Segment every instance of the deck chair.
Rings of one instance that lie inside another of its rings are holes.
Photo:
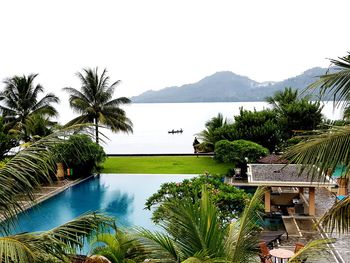
[[[295,245],[294,253],[298,253],[305,245],[303,243],[297,242]],[[307,257],[305,257],[300,260],[298,260],[298,262],[303,263],[305,263],[307,259]]]
[[[261,263],[273,263],[271,259],[271,255],[269,251],[269,248],[268,248],[266,243],[262,241],[263,242],[259,242],[259,246],[260,250],[259,256],[261,260]]]
[[[303,243],[297,242],[295,245],[294,253],[300,252],[298,251],[303,248],[305,245]]]

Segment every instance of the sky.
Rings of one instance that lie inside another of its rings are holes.
[[[68,95],[61,91],[63,87],[79,88],[80,83],[75,74],[83,68],[92,67],[107,68],[112,81],[123,80],[116,91],[115,96],[133,96],[150,89],[157,90],[167,87],[193,83],[218,71],[228,70],[258,81],[278,81],[297,75],[310,68],[317,66],[328,67],[330,63],[328,59],[346,55],[350,48],[350,40],[348,14],[350,7],[350,1],[296,0],[250,0],[230,1],[220,0],[212,1],[178,0],[174,1],[160,0],[94,0],[12,0],[0,2],[0,80],[16,75],[39,73],[37,81],[44,86],[46,92],[53,92],[61,97],[62,105],[66,108]],[[1,82],[0,89],[5,85]]]

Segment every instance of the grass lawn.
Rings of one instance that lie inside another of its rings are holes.
[[[207,171],[212,174],[227,174],[228,169],[232,167],[232,164],[226,164],[218,163],[210,157],[206,156],[201,156],[197,157],[193,156],[152,156],[150,157],[109,157],[104,164],[104,167],[101,173],[134,173],[157,174],[202,174]]]

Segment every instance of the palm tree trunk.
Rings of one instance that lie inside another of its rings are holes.
[[[98,118],[96,117],[94,121],[95,123],[95,135],[96,143],[99,144],[99,138],[98,133],[99,135],[98,128]]]

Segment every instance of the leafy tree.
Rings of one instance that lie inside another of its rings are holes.
[[[277,111],[277,115],[278,121],[284,133],[284,140],[288,139],[292,137],[296,131],[308,131],[316,129],[322,122],[322,114],[321,112],[323,107],[321,106],[319,101],[313,102],[309,101],[308,97],[299,98],[298,94],[298,90],[293,90],[289,87],[282,91],[278,91],[271,97],[266,98],[266,101],[273,106],[273,108]]]
[[[56,162],[63,162],[70,168],[74,170],[79,172],[79,176],[83,176],[90,175],[92,171],[96,170],[101,163],[106,159],[106,155],[102,147],[98,144],[92,141],[92,140],[88,135],[84,134],[73,134],[66,139],[60,143],[54,146],[52,150],[56,157]]]
[[[147,258],[154,260],[162,260],[168,262],[213,262],[217,261],[224,262],[255,262],[257,255],[257,235],[260,229],[258,223],[260,219],[258,210],[261,200],[263,191],[259,189],[246,206],[244,211],[239,219],[226,228],[219,219],[219,211],[209,196],[210,191],[203,186],[201,197],[193,202],[191,198],[177,199],[171,199],[163,204],[164,211],[169,216],[164,218],[161,225],[165,232],[153,232],[143,229],[138,230],[140,241],[143,245],[147,253]]]
[[[53,93],[49,93],[39,100],[37,96],[45,90],[40,84],[34,85],[34,81],[38,74],[31,74],[28,76],[15,76],[4,81],[5,85],[6,85],[4,91],[0,92],[0,100],[2,103],[0,106],[0,110],[4,117],[8,129],[12,129],[22,133],[22,139],[27,143],[30,139],[26,125],[27,121],[35,115],[46,116],[57,116],[57,110],[51,105],[54,103],[58,103],[59,99]]]
[[[4,126],[3,119],[4,118],[0,117],[0,161],[4,156],[4,155],[10,151],[13,148],[17,146],[18,146],[18,140],[16,136],[12,135],[7,132],[6,131]]]
[[[271,152],[273,152],[281,141],[280,125],[277,120],[276,112],[268,109],[260,111],[250,111],[240,108],[240,114],[234,117],[235,120],[234,125],[234,129],[235,133],[234,136],[235,140],[241,139],[251,141],[259,144],[267,148]]]
[[[81,82],[81,87],[80,91],[74,88],[69,87],[63,89],[70,94],[69,102],[72,109],[81,115],[68,122],[67,126],[84,123],[95,123],[95,135],[96,143],[99,143],[99,134],[98,129],[100,124],[104,125],[109,128],[114,132],[122,131],[123,132],[132,132],[132,122],[127,118],[124,110],[120,108],[120,105],[127,104],[131,102],[127,97],[121,97],[114,99],[112,99],[115,88],[120,82],[119,80],[109,85],[110,78],[107,75],[107,71],[105,68],[100,76],[98,73],[98,68],[94,69],[83,69],[83,73],[76,73]]]
[[[304,141],[289,149],[285,156],[293,162],[301,164],[310,172],[311,179],[318,178],[323,178],[326,170],[330,169],[334,170],[338,164],[344,164],[347,168],[346,178],[349,179],[350,161],[350,125],[334,126],[329,129],[324,130],[305,137]],[[323,75],[315,82],[309,86],[309,89],[320,88],[321,95],[330,94],[335,98],[336,105],[340,105],[340,100],[345,100],[345,104],[349,104],[348,98],[350,97],[350,56],[348,55],[338,59],[332,59],[331,62],[337,67],[334,72]],[[343,200],[335,204],[323,217],[320,222],[329,230],[337,230],[340,232],[350,232],[350,195]],[[312,169],[316,167],[319,169]]]
[[[256,143],[250,141],[242,140],[237,140],[232,142],[225,140],[221,140],[215,144],[215,159],[221,162],[228,163],[241,163],[245,161],[245,158],[248,158],[249,162],[256,162],[259,158],[268,155],[268,149]]]
[[[223,221],[228,222],[239,215],[243,210],[247,200],[249,199],[249,195],[242,190],[222,182],[221,177],[223,176],[215,175],[202,175],[190,179],[186,179],[179,183],[168,183],[162,184],[161,188],[157,192],[147,199],[145,206],[148,210],[154,208],[152,219],[158,223],[163,221],[167,216],[165,209],[164,209],[163,204],[169,200],[175,199],[179,200],[188,199],[193,203],[200,196],[203,185],[205,185],[211,194],[213,202],[216,204],[219,210],[220,216]]]
[[[43,262],[43,258],[51,257],[65,263],[70,253],[77,248],[81,248],[84,242],[84,238],[90,236],[93,232],[97,231],[103,226],[111,223],[112,219],[104,216],[92,213],[84,215],[76,219],[61,226],[48,231],[36,233],[27,233],[8,235],[9,228],[16,220],[16,213],[24,211],[23,204],[17,196],[27,197],[27,202],[34,203],[34,191],[40,187],[40,181],[51,182],[51,174],[55,168],[52,152],[52,147],[63,140],[62,139],[66,132],[59,132],[39,140],[21,151],[4,165],[0,170],[0,184],[2,187],[0,193],[0,204],[3,220],[0,225],[0,257],[2,261],[14,263],[29,262]]]

